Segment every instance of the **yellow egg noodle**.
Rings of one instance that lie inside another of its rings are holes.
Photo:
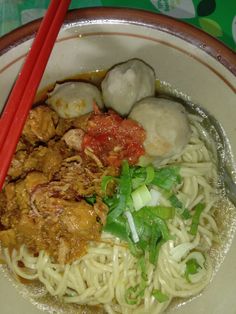
[[[181,184],[177,187],[176,195],[190,212],[199,201],[206,205],[201,215],[196,237],[188,233],[192,219],[184,220],[176,213],[175,217],[167,222],[170,233],[174,237],[161,246],[156,268],[146,258],[148,278],[143,300],[136,304],[127,304],[125,294],[128,288],[141,284],[141,271],[138,265],[138,259],[131,254],[127,244],[107,233],[103,233],[100,243],[90,243],[87,254],[71,264],[63,265],[56,264],[44,251],[40,251],[37,257],[32,255],[25,245],[21,246],[19,251],[14,250],[10,253],[8,249],[4,249],[4,255],[12,272],[23,278],[30,280],[37,279],[45,285],[47,291],[53,296],[58,296],[68,303],[95,305],[99,304],[104,306],[105,311],[110,314],[120,313],[127,314],[131,313],[136,314],[146,313],[153,314],[162,313],[168,306],[174,297],[184,298],[193,296],[201,292],[211,280],[213,267],[208,253],[217,237],[218,229],[214,216],[215,206],[217,199],[217,172],[216,157],[214,153],[214,149],[210,149],[200,135],[205,133],[198,118],[189,114],[192,132],[191,139],[181,155],[171,159],[167,163],[181,166],[180,173],[183,179]],[[197,273],[189,276],[189,280],[184,276],[186,268],[186,261],[195,258],[201,267]],[[159,290],[169,297],[166,302],[159,303],[152,295],[153,288]],[[161,194],[160,204],[170,206],[169,201]],[[23,262],[24,268],[19,262]]]

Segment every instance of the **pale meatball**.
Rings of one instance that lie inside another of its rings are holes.
[[[61,118],[74,118],[88,113],[92,111],[95,103],[101,108],[103,108],[103,104],[102,100],[101,93],[97,87],[89,83],[79,82],[68,82],[61,84],[57,84],[53,91],[47,95],[50,97],[47,99],[47,103],[56,111]]]
[[[189,140],[191,132],[190,127],[185,109],[181,104],[175,101],[161,98],[148,97],[137,103],[133,108],[129,116],[132,119],[140,123],[146,131],[146,138],[144,142],[144,147],[147,155],[157,160],[163,160],[181,152]]]
[[[133,59],[128,61],[121,64],[117,65],[110,70],[105,77],[101,84],[103,97],[104,101],[106,107],[114,109],[117,112],[122,115],[127,115],[130,111],[133,105],[138,101],[145,97],[150,96],[154,96],[155,92],[155,73],[153,69],[148,65],[142,61],[138,59]]]

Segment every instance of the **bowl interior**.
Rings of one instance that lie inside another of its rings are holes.
[[[210,112],[223,126],[232,148],[233,155],[236,156],[236,131],[235,124],[236,108],[235,101],[236,81],[233,73],[236,65],[232,63],[231,52],[211,38],[197,30],[168,18],[138,11],[101,9],[75,11],[69,15],[58,37],[41,83],[40,88],[41,90],[53,83],[84,72],[107,69],[113,65],[131,58],[140,58],[150,64],[155,70],[158,79],[169,84],[175,89],[188,96],[194,103],[199,104]],[[212,282],[200,298],[197,298],[183,307],[174,310],[173,313],[226,313],[231,314],[235,313],[235,306],[236,268],[235,270],[236,249],[235,240],[223,264]],[[0,80],[1,84],[0,103],[1,109],[5,102],[30,46],[32,42],[32,35],[39,22],[35,22],[17,33],[17,42],[13,43],[8,37],[11,46],[6,47],[6,40],[2,43],[4,50],[0,50]],[[5,278],[1,274],[0,279],[0,297],[3,313],[12,313],[12,308],[17,308],[17,313],[41,313],[37,309],[17,295]],[[12,299],[16,300],[13,305]],[[235,178],[235,173],[231,175]]]

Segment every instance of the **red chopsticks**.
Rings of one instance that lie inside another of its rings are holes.
[[[26,120],[33,101],[53,47],[66,13],[70,4],[71,0],[52,0],[50,5],[44,18],[28,55],[16,82],[9,97],[4,110],[0,119],[0,190],[2,189],[11,161],[13,155]]]

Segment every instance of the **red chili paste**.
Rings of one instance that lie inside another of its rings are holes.
[[[120,166],[122,160],[126,159],[131,165],[137,163],[140,156],[146,152],[143,147],[143,143],[145,139],[145,130],[136,122],[130,119],[124,119],[110,109],[107,113],[94,112],[89,120],[87,132],[84,137],[82,145],[83,149],[88,148],[92,149],[95,155],[102,161],[104,165]]]

